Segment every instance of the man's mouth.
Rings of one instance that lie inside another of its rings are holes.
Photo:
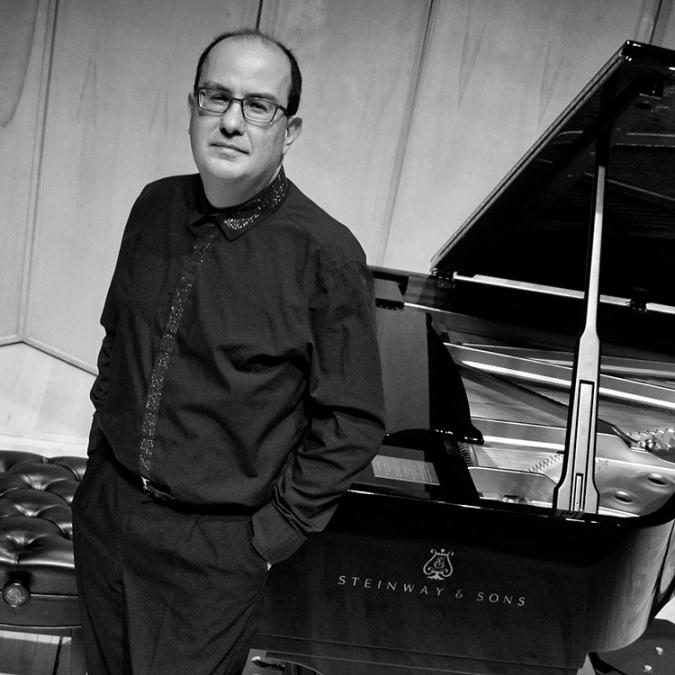
[[[212,146],[217,148],[223,150],[245,154],[246,154],[246,150],[242,148],[232,144],[224,143],[221,142],[211,143]]]

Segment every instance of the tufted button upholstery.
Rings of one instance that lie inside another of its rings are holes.
[[[79,457],[61,457],[47,458],[34,453],[11,451],[0,451],[0,589],[4,592],[0,603],[0,624],[15,627],[53,627],[75,626],[79,625],[72,545],[72,519],[70,505],[85,469],[87,459]]]

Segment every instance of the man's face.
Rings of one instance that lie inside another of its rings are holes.
[[[233,190],[247,198],[258,192],[272,180],[285,154],[300,131],[301,119],[287,117],[279,110],[271,124],[257,124],[244,120],[239,102],[233,102],[224,114],[218,115],[200,110],[191,94],[189,98],[191,110],[189,132],[194,159],[209,195],[218,189]],[[290,65],[287,57],[278,47],[246,39],[230,38],[216,45],[209,53],[203,66],[198,86],[220,89],[231,96],[239,98],[254,96],[265,98],[286,107],[290,85]]]

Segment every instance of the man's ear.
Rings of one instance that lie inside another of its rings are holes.
[[[195,100],[193,92],[189,92],[187,98],[187,104],[189,113],[192,113],[194,109],[195,105]]]
[[[282,153],[285,155],[292,145],[302,132],[302,118],[297,116],[293,116],[287,120],[284,142]]]

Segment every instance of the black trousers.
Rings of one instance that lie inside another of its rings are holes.
[[[88,462],[87,470],[73,502],[74,551],[87,663],[89,675],[240,675],[256,628],[256,614],[267,575],[267,564],[251,546],[251,516],[212,512],[200,513],[158,502],[145,495],[113,458],[104,441]]]

